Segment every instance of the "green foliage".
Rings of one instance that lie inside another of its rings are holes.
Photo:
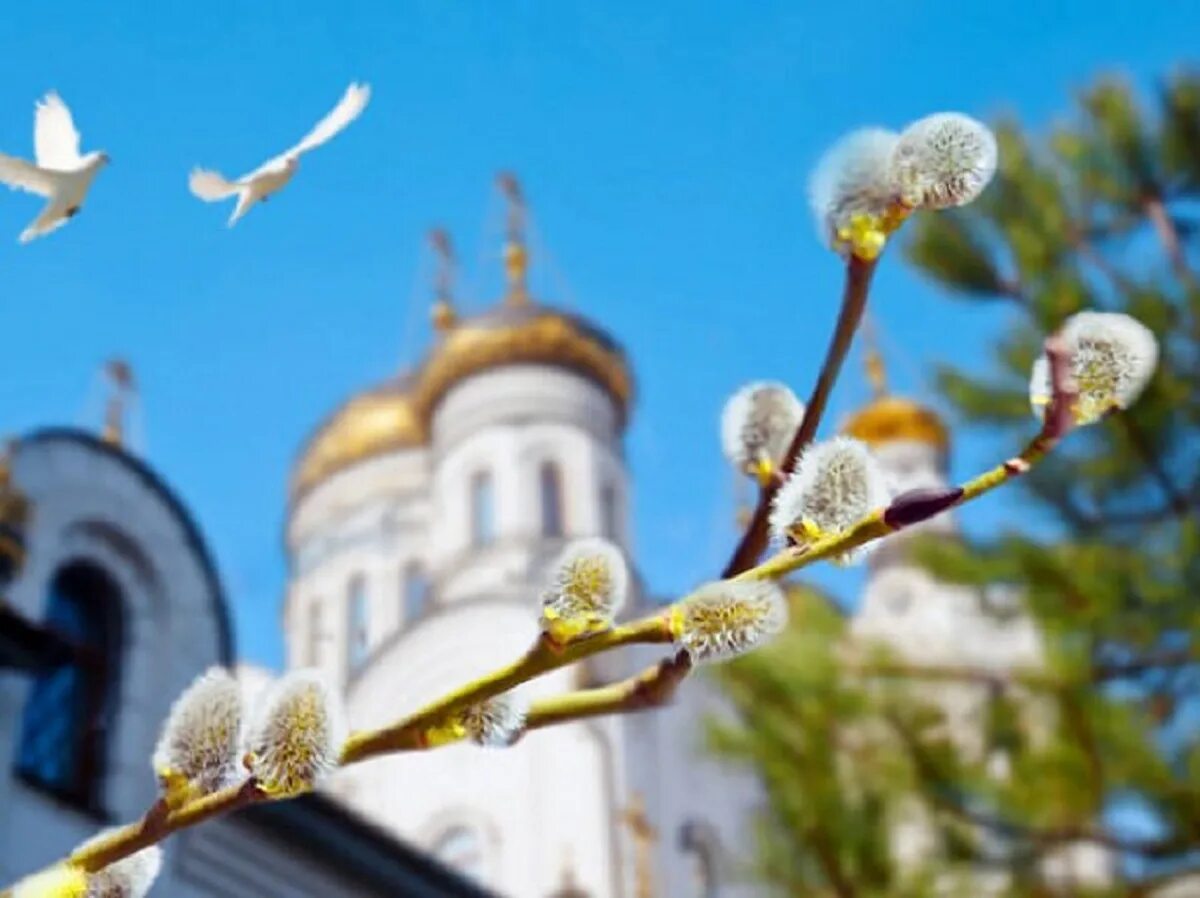
[[[1037,626],[1043,660],[1028,671],[942,670],[937,677],[884,655],[850,655],[842,621],[827,602],[803,593],[791,631],[775,645],[719,674],[738,716],[736,725],[714,726],[713,745],[756,769],[768,794],[757,874],[784,895],[895,896],[974,893],[966,883],[996,875],[1010,896],[1042,896],[1053,890],[1045,862],[1086,836],[1113,850],[1114,868],[1109,882],[1074,883],[1068,894],[1134,896],[1174,883],[1200,863],[1200,404],[1200,281],[1190,266],[1200,217],[1200,75],[1181,74],[1165,82],[1149,104],[1118,80],[1104,79],[1080,96],[1075,114],[1044,140],[1031,137],[1012,121],[996,126],[1001,162],[996,178],[978,202],[952,214],[915,216],[904,248],[907,259],[935,285],[963,302],[1008,302],[1014,311],[989,360],[968,370],[941,369],[937,383],[962,422],[1001,428],[1012,435],[997,455],[1018,446],[1036,427],[1028,405],[1028,372],[1046,334],[1084,308],[1129,312],[1159,337],[1162,359],[1150,388],[1132,410],[1074,434],[1009,497],[1011,527],[982,541],[922,539],[912,554],[933,575],[981,598],[999,587],[1021,596],[1018,615]],[[983,695],[974,746],[948,736],[944,694]],[[893,853],[897,820],[923,819],[934,838],[917,859],[899,863]]]

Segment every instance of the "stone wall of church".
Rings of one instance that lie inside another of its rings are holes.
[[[107,735],[98,806],[112,821],[138,818],[157,796],[157,786],[149,763],[160,725],[175,697],[204,669],[225,659],[219,614],[223,600],[214,592],[202,559],[177,514],[137,468],[93,441],[67,435],[22,443],[14,466],[15,480],[36,509],[28,535],[28,561],[6,596],[26,618],[42,620],[54,576],[68,564],[86,563],[106,572],[119,591],[121,610],[121,652],[116,666],[112,726]],[[22,736],[22,714],[31,692],[29,677],[0,677],[0,880],[8,881],[57,858],[99,829],[98,817],[56,799],[16,776],[16,756]]]

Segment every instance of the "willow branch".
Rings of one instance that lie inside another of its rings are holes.
[[[1072,411],[1077,395],[1077,388],[1070,372],[1070,353],[1062,339],[1056,335],[1045,340],[1045,350],[1049,365],[1051,381],[1051,395],[1041,430],[1022,452],[959,486],[941,489],[921,489],[911,490],[895,498],[887,507],[875,510],[847,529],[830,535],[805,546],[790,546],[757,566],[738,574],[734,579],[777,579],[821,560],[838,557],[867,543],[930,519],[947,510],[969,502],[1026,473],[1050,452],[1074,426]]]
[[[847,264],[842,303],[835,329],[816,383],[806,405],[802,421],[782,461],[781,470],[786,474],[792,471],[801,453],[814,439],[830,396],[861,320],[867,304],[870,285],[877,263],[851,256]],[[772,502],[781,481],[776,480],[764,486],[750,523],[723,573],[723,577],[729,578],[751,568],[759,559],[767,544],[769,533],[768,521]]]
[[[409,716],[381,729],[352,733],[341,753],[341,764],[349,765],[383,754],[423,747],[425,734],[454,713],[501,694],[546,673],[599,653],[625,645],[671,643],[674,639],[667,617],[661,613],[559,647],[542,634],[530,650],[510,665],[496,670],[438,699]]]
[[[873,512],[848,530],[801,548],[793,547],[738,575],[738,579],[776,579],[821,559],[838,556],[865,543],[930,518],[954,506],[967,502],[1028,471],[1071,429],[1076,390],[1069,372],[1070,355],[1059,337],[1051,337],[1045,345],[1050,370],[1052,394],[1041,431],[1021,454],[957,487],[944,490],[913,490],[897,498],[886,508]],[[351,734],[340,754],[342,767],[384,754],[428,747],[428,734],[458,711],[501,694],[536,677],[594,655],[628,645],[672,643],[675,639],[667,613],[662,612],[562,646],[543,636],[519,659],[447,694],[387,727]],[[169,809],[160,800],[140,822],[125,827],[75,852],[66,862],[92,872],[165,839],[170,834],[230,811],[268,798],[252,780]],[[691,662],[681,653],[626,681],[597,689],[583,690],[533,704],[527,728],[534,729],[605,714],[638,710],[666,703],[690,670]],[[871,266],[865,262],[857,291],[847,291],[865,301]],[[793,445],[803,445],[804,430],[814,430],[825,399],[820,397],[813,422],[799,431]],[[861,304],[851,323],[846,323],[842,357],[861,315]],[[832,386],[838,362],[824,379]],[[3,892],[0,898],[11,898],[11,892]]]
[[[96,872],[115,862],[162,841],[174,832],[197,825],[214,817],[267,800],[266,794],[259,789],[255,780],[251,778],[235,786],[231,786],[187,803],[174,810],[167,809],[161,800],[154,805],[140,821],[124,826],[88,843],[74,851],[64,862],[88,872]],[[12,898],[12,889],[0,892],[0,898]]]
[[[684,652],[679,652],[636,675],[609,686],[570,692],[563,695],[539,700],[532,703],[526,717],[525,731],[611,714],[636,712],[660,707],[669,703],[680,685],[693,669],[690,657]]]

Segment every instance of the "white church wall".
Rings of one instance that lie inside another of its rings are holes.
[[[220,660],[221,636],[213,591],[177,517],[132,469],[105,451],[68,438],[50,438],[21,447],[15,463],[15,479],[36,508],[28,534],[29,560],[7,594],[11,602],[30,619],[41,620],[50,584],[61,566],[81,560],[96,565],[111,577],[121,594],[123,625],[116,710],[108,740],[101,808],[115,820],[136,819],[152,802],[158,792],[149,761],[160,724],[174,699],[200,671]],[[0,777],[0,871],[7,880],[55,859],[98,830],[98,820],[7,774]],[[12,753],[20,740],[21,715],[31,685],[26,678],[6,687],[0,709],[0,744],[5,745],[4,771],[14,770]]]

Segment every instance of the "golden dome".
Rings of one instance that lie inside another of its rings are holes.
[[[883,395],[876,398],[864,408],[852,415],[843,428],[843,433],[861,440],[872,446],[899,441],[913,441],[926,443],[945,453],[949,447],[949,432],[940,418],[934,411],[911,400],[889,395]]]
[[[376,455],[427,444],[430,417],[439,400],[455,385],[473,375],[502,366],[526,363],[548,365],[575,371],[597,383],[611,396],[623,422],[633,397],[633,383],[622,350],[611,338],[579,317],[530,303],[505,305],[482,315],[451,324],[419,369],[407,377],[350,398],[321,425],[301,453],[292,477],[292,496],[298,497],[335,472]]]
[[[440,337],[419,368],[409,376],[349,399],[317,430],[300,455],[291,481],[294,500],[331,474],[372,456],[428,443],[430,417],[439,401],[457,384],[473,375],[504,366],[522,364],[546,365],[571,370],[601,386],[612,399],[622,425],[626,419],[635,388],[621,347],[606,333],[580,317],[533,302],[527,288],[528,252],[524,242],[525,210],[519,184],[511,174],[502,174],[498,180],[509,205],[504,256],[507,290],[500,305],[480,315],[461,320],[453,306],[454,254],[449,236],[439,228],[431,232],[430,241],[438,260],[433,323]]]
[[[335,472],[371,456],[398,449],[423,445],[427,436],[425,422],[415,409],[410,392],[411,381],[396,380],[381,387],[355,396],[338,409],[312,436],[301,454],[293,476],[292,489],[294,496],[304,492]]]
[[[462,321],[448,331],[426,360],[413,391],[414,402],[424,416],[428,416],[439,400],[456,384],[477,373],[501,366],[519,364],[544,364],[573,370],[589,378],[605,389],[613,399],[623,421],[633,397],[633,382],[622,350],[607,334],[577,316],[528,302],[503,305],[485,314]]]

